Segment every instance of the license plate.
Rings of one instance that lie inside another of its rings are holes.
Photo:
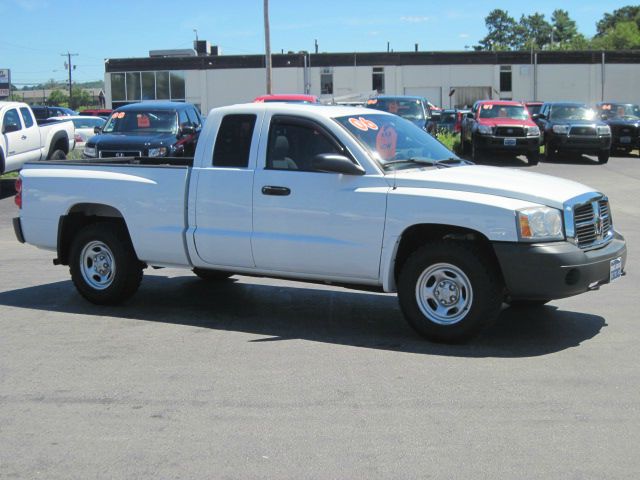
[[[610,282],[614,281],[622,276],[622,259],[623,258],[620,257],[613,259],[610,262]]]
[[[629,136],[624,136],[620,137],[620,143],[624,144],[628,144],[631,143],[631,137]]]
[[[516,139],[514,138],[505,138],[504,141],[504,145],[507,146],[515,146],[516,144]]]

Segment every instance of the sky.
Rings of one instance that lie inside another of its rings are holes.
[[[149,50],[192,47],[195,35],[220,47],[224,55],[261,54],[264,50],[263,0],[171,0],[106,0],[91,2],[84,0],[0,0],[0,68],[11,68],[13,84],[37,84],[52,79],[63,81],[67,78],[64,53],[69,52],[79,54],[71,60],[76,66],[72,80],[80,82],[104,79],[104,58],[147,57]],[[502,8],[517,20],[522,14],[543,13],[549,21],[552,11],[561,5],[576,22],[580,32],[588,36],[595,34],[595,24],[605,13],[635,3],[627,1],[601,0],[539,0],[532,2],[468,0],[444,1],[421,0],[315,1],[269,0],[272,52],[314,50],[314,40],[318,40],[319,52],[361,52],[386,51],[388,41],[393,51],[413,51],[417,42],[421,51],[463,50],[477,44],[486,34],[484,19],[493,8]]]

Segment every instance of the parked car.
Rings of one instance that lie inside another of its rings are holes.
[[[432,111],[430,119],[427,124],[427,131],[436,137],[440,133],[458,133],[459,131],[458,117],[457,110],[453,109],[444,109],[446,110]]]
[[[44,159],[64,159],[73,146],[74,127],[71,121],[37,121],[30,107],[26,103],[2,101],[0,105],[0,124],[3,132],[0,138],[0,174],[7,172],[19,170],[25,162]]]
[[[498,315],[503,302],[537,304],[590,291],[623,276],[627,254],[625,240],[615,229],[606,195],[573,181],[510,169],[474,165],[458,158],[424,130],[395,115],[359,108],[272,103],[236,105],[211,110],[194,159],[156,158],[128,158],[25,165],[18,180],[16,202],[21,208],[13,223],[18,240],[56,252],[55,264],[69,265],[74,285],[84,298],[99,305],[123,302],[137,290],[146,266],[169,266],[190,269],[204,280],[222,280],[234,274],[279,277],[398,293],[401,309],[409,323],[428,339],[454,342],[468,339]]]
[[[543,104],[543,102],[534,101],[530,101],[525,103],[525,107],[526,107],[531,117],[535,114],[538,114]]]
[[[604,164],[609,161],[611,142],[611,128],[597,117],[596,113],[586,105],[582,103],[558,102],[548,102],[543,104],[539,113],[533,116],[543,134],[545,149],[545,156],[547,160],[554,160],[559,153],[566,152],[597,155],[599,163]]]
[[[75,141],[74,149],[79,150],[83,150],[87,140],[95,135],[95,128],[102,129],[106,123],[106,119],[96,116],[87,116],[80,115],[76,116],[72,116],[64,117],[65,121],[68,120],[72,121],[75,129],[74,137]],[[53,117],[49,120],[60,120],[61,117]]]
[[[476,162],[481,160],[483,154],[488,151],[513,153],[517,155],[525,154],[530,165],[536,165],[539,161],[539,150],[541,143],[540,130],[530,117],[528,112],[523,104],[515,101],[491,100],[477,101],[472,112],[468,113],[461,126],[461,142],[463,153],[471,153],[471,158]]]
[[[108,118],[111,114],[114,111],[111,109],[86,109],[84,110],[79,112],[79,115],[84,116],[91,116],[104,117]]]
[[[610,127],[612,139],[611,148],[622,151],[628,154],[634,149],[640,149],[640,106],[629,103],[617,103],[608,102],[596,104],[596,109],[599,113],[601,119]]]
[[[36,120],[44,120],[53,117],[73,116],[78,115],[78,112],[65,107],[49,106],[32,106],[31,109],[35,116]]]
[[[132,156],[169,157],[193,156],[202,124],[201,118],[194,105],[184,102],[144,102],[126,105],[115,110],[102,129],[96,129],[96,135],[87,140],[83,153],[84,158],[102,158]]]
[[[320,103],[318,97],[313,95],[297,94],[272,94],[270,95],[265,95],[257,97],[254,100],[255,103],[284,102],[287,103],[296,103],[315,104]]]
[[[366,103],[366,107],[395,114],[410,121],[422,129],[426,129],[431,116],[431,111],[428,100],[423,97],[415,96],[401,96],[381,95],[369,99]]]

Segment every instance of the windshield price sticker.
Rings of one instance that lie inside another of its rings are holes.
[[[493,109],[493,105],[489,104],[485,105],[484,104],[482,108],[485,110],[489,110]]]
[[[137,117],[137,124],[138,128],[149,128],[150,126],[150,120],[148,116],[142,114],[138,114]]]
[[[378,126],[373,122],[369,120],[362,117],[357,118],[349,118],[349,123],[355,127],[362,131],[374,130],[378,130]]]
[[[610,110],[612,109],[612,105],[608,104],[602,105],[602,110]]]
[[[381,128],[376,137],[376,149],[382,159],[386,161],[393,159],[396,155],[397,137],[397,132],[392,126],[386,125]]]
[[[114,114],[114,118],[121,119],[125,117],[125,112],[121,112]]]

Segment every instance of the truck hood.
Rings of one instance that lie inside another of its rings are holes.
[[[388,175],[390,181],[400,188],[423,188],[471,192],[510,198],[541,204],[560,209],[567,200],[594,190],[582,184],[552,176],[522,171],[515,169],[485,166],[472,165],[458,167],[435,169],[421,169],[403,170]]]
[[[100,149],[139,149],[143,150],[147,148],[154,148],[173,145],[176,141],[176,135],[168,133],[142,134],[103,134],[97,135],[91,138],[88,143],[91,146],[96,146]]]
[[[528,126],[532,127],[537,125],[531,120],[527,119],[499,118],[480,118],[477,123],[484,125],[495,126],[499,125],[504,126]]]

